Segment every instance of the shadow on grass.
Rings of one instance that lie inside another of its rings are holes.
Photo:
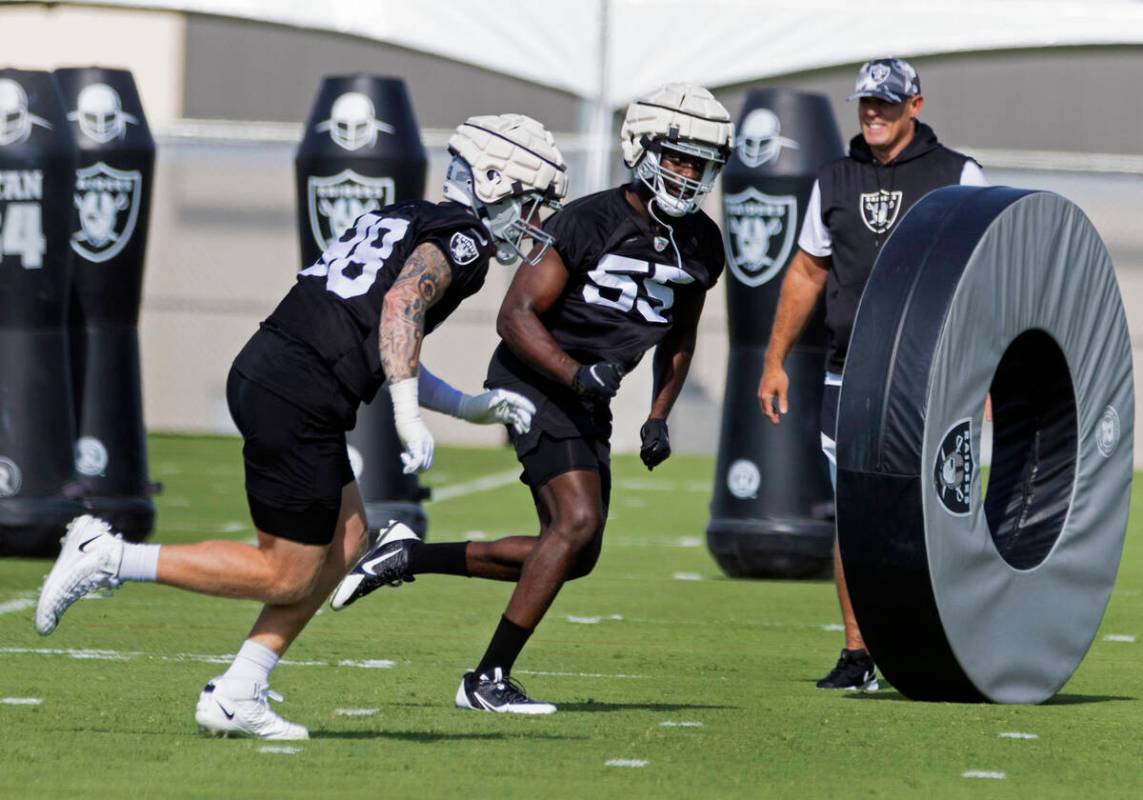
[[[1136,697],[1108,695],[1059,694],[1042,704],[1047,706],[1088,704],[1119,701],[1135,701]],[[843,696],[848,700],[872,700],[914,702],[922,703],[928,701],[914,701],[894,690],[881,690],[877,692],[848,692]]]
[[[723,709],[737,709],[737,706],[716,705],[655,703],[611,703],[589,700],[579,703],[558,703],[557,706],[560,712],[568,711],[573,712],[606,712],[639,711],[670,712],[694,710]]]
[[[332,739],[355,740],[385,739],[427,744],[454,741],[491,741],[520,738],[511,734],[503,733],[454,733],[423,731],[378,731],[357,730],[353,731],[311,731],[311,739]],[[560,740],[586,737],[572,737],[543,734],[527,731],[528,739],[543,739]]]

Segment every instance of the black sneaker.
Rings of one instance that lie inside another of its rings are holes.
[[[879,689],[874,663],[869,653],[865,650],[853,650],[843,649],[835,667],[827,676],[817,682],[816,687],[824,689],[839,689],[855,691],[875,691]]]
[[[408,573],[410,548],[420,539],[409,527],[400,522],[393,522],[381,534],[376,544],[367,551],[337,587],[331,600],[332,610],[340,610],[382,586],[399,586],[405,582],[414,582],[414,576]]]
[[[555,713],[557,707],[552,704],[532,700],[526,695],[522,686],[503,674],[502,668],[496,667],[492,672],[478,675],[474,671],[465,674],[456,694],[455,703],[458,708],[501,713],[509,713],[531,715],[545,715]]]

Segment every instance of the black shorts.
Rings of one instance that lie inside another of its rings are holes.
[[[520,480],[531,488],[534,498],[539,489],[557,475],[576,470],[593,470],[600,474],[604,510],[608,507],[611,481],[610,470],[611,413],[608,403],[583,399],[567,388],[536,374],[519,360],[502,342],[492,356],[485,386],[489,388],[501,388],[521,394],[533,402],[536,408],[530,432],[519,436],[509,427],[508,432],[523,470]]]
[[[355,479],[348,459],[345,434],[338,426],[294,405],[232,368],[227,381],[227,399],[231,415],[244,439],[243,451],[247,497],[253,522],[260,531],[299,543],[327,546],[333,539],[340,511],[342,488]]]

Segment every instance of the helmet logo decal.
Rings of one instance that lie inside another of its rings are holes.
[[[30,113],[27,95],[22,86],[14,80],[5,78],[0,80],[0,146],[22,143],[29,138],[34,125],[50,130],[53,126],[44,119]]]
[[[138,124],[138,118],[123,111],[121,99],[118,93],[111,87],[102,83],[94,83],[83,88],[77,98],[77,109],[67,114],[68,119],[77,123],[80,130],[86,137],[103,145],[113,140],[121,139],[125,136],[128,124]]]
[[[318,132],[328,131],[333,142],[344,149],[354,151],[367,147],[373,147],[376,143],[378,133],[395,134],[394,126],[377,119],[374,103],[367,95],[357,92],[348,92],[339,96],[332,105],[329,118],[318,123],[315,127]]]
[[[758,108],[748,114],[744,120],[739,134],[737,151],[740,159],[747,167],[755,168],[776,160],[780,155],[783,148],[799,149],[798,143],[790,138],[781,136],[781,123],[777,115],[769,109]]]

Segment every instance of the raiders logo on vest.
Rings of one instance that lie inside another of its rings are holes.
[[[307,179],[307,201],[311,231],[315,242],[323,252],[364,213],[378,210],[394,202],[395,184],[391,177],[365,177],[350,169],[346,169],[335,175],[323,177],[314,176]]]
[[[896,220],[902,204],[903,193],[899,191],[890,191],[882,189],[877,192],[863,193],[860,198],[860,209],[862,219],[867,228],[876,233],[883,233],[893,226]]]
[[[474,240],[470,237],[460,232],[455,232],[450,239],[449,247],[453,260],[457,265],[463,266],[471,263],[477,259],[479,255],[479,250]]]
[[[97,161],[93,166],[77,169],[74,202],[78,212],[80,227],[71,237],[71,246],[74,252],[94,263],[102,263],[117,256],[128,243],[135,229],[140,207],[142,180],[140,172],[119,170]]]
[[[954,424],[944,436],[938,452],[934,468],[934,480],[937,494],[942,504],[949,513],[958,516],[968,515],[970,508],[970,497],[975,465],[972,453],[972,440],[971,419],[967,418]]]
[[[775,277],[786,264],[793,247],[798,223],[796,197],[792,195],[780,196],[767,195],[749,186],[744,191],[724,197],[726,221],[726,249],[731,272],[743,284],[753,287],[760,286]]]

